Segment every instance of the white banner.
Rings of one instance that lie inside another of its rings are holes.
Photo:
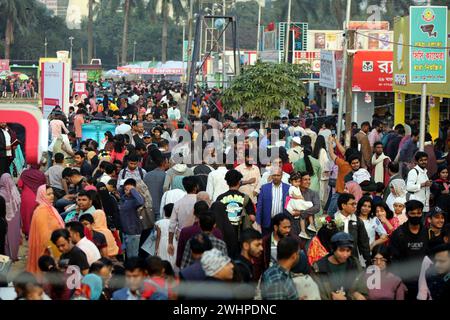
[[[42,105],[44,116],[46,119],[53,108],[58,105],[64,110],[64,97],[66,93],[64,84],[65,68],[65,64],[62,62],[43,62],[41,65],[41,91]]]
[[[334,51],[321,50],[320,59],[320,80],[319,84],[323,87],[332,89],[336,89],[337,84],[336,69],[336,63]]]

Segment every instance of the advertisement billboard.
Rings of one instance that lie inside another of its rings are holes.
[[[64,86],[65,70],[65,63],[61,62],[41,62],[41,88],[42,110],[45,118],[47,118],[50,113],[55,106],[59,105],[64,111],[65,84]]]
[[[431,6],[423,7],[411,6],[410,9],[410,64],[410,83],[446,83],[446,71],[447,57],[446,53],[447,41],[447,7],[441,6]]]
[[[342,62],[343,58],[342,51],[337,51],[321,50],[320,55],[320,80],[319,82],[320,86],[331,89],[336,89],[340,86],[341,78],[342,66]]]
[[[354,57],[352,91],[361,92],[393,92],[393,51],[357,51]]]

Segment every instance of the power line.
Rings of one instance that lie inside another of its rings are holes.
[[[361,35],[361,36],[373,39],[375,39],[384,43],[388,43],[406,47],[418,48],[425,49],[432,49],[445,50],[450,49],[450,47],[439,47],[423,46],[419,46],[408,44],[407,44],[381,39],[377,36],[377,37],[364,34],[357,31],[356,30],[356,34]]]

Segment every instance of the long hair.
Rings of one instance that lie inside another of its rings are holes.
[[[304,158],[306,171],[311,177],[315,175],[315,174],[311,161],[309,157],[311,156],[312,152],[312,150],[310,146],[308,145],[309,146],[305,146],[303,150],[304,154]]]
[[[122,153],[124,151],[125,147],[125,139],[123,135],[116,135],[114,145],[114,151],[117,153]]]
[[[318,135],[314,148],[313,154],[312,155],[315,159],[319,159],[321,149],[325,149],[326,151],[326,146],[325,137],[321,135]]]
[[[227,245],[227,247],[230,257],[236,256],[240,252],[233,252],[233,248],[239,248],[239,246],[236,233],[227,216],[226,207],[223,203],[219,202],[214,202],[211,206],[210,210],[214,212],[215,217],[216,221],[216,227],[222,232],[224,241]]]
[[[374,205],[373,206],[373,201],[371,197],[367,196],[364,196],[358,201],[356,214],[359,218],[361,214],[361,209],[365,202],[370,202],[371,206],[371,210],[368,215],[369,219],[374,217],[375,215],[373,210],[372,209]]]
[[[383,208],[385,210],[386,214],[386,218],[389,220],[393,218],[394,217],[394,213],[393,212],[388,206],[385,202],[380,202],[372,206],[372,210],[374,215],[376,215],[376,209],[379,207]]]

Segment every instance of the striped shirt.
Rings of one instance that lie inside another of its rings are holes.
[[[282,186],[281,182],[278,186],[275,186],[272,182],[272,206],[271,217],[273,217],[278,214],[283,212],[283,200],[282,198],[283,194],[282,190]]]

